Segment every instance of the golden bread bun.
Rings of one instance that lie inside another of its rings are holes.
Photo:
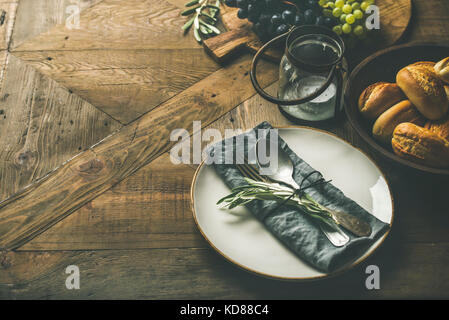
[[[399,124],[406,122],[413,123],[422,126],[426,121],[416,108],[412,104],[409,100],[405,100],[395,105],[386,111],[378,118],[374,124],[373,129],[373,135],[375,139],[383,143],[387,144],[391,143],[392,136],[395,129]]]
[[[373,84],[364,90],[359,99],[358,105],[361,113],[364,117],[368,119],[373,120],[377,119],[381,114],[397,103],[405,98],[404,94],[399,87],[395,84],[383,82],[379,82],[374,84]]]
[[[423,128],[411,123],[402,123],[396,127],[393,134],[392,145],[394,152],[399,156],[417,163],[438,168],[444,168],[449,167],[449,142],[435,133],[427,129]]]
[[[412,64],[409,66],[419,66],[427,68],[432,71],[434,71],[434,67],[436,63],[435,62],[425,61],[420,61]]]
[[[398,86],[400,87],[408,98],[424,116],[430,120],[439,120],[445,116],[449,107],[449,101],[443,83],[432,70],[425,66],[414,64],[406,67],[399,71],[396,78]]]
[[[445,119],[437,121],[427,122],[425,126],[425,128],[429,130],[443,138],[449,141],[449,117],[446,117]]]
[[[434,66],[434,70],[438,77],[442,80],[447,83],[449,83],[449,57],[447,57],[439,62]]]

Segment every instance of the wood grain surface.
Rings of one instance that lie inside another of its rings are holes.
[[[19,5],[17,21],[32,20],[29,24],[22,23],[25,29],[17,28],[14,34],[12,49],[17,57],[27,62],[42,73],[68,88],[76,94],[123,124],[128,123],[196,83],[218,69],[218,65],[211,61],[192,37],[187,37],[179,31],[184,22],[179,16],[180,11],[173,5],[164,1],[151,0],[113,1],[86,1],[82,2],[79,28],[68,29],[65,23],[66,16],[61,14],[69,1],[56,0],[52,2],[39,0],[30,5],[25,1]],[[34,12],[43,13],[50,11],[51,19],[42,20],[35,17]],[[32,33],[40,34],[26,41]]]
[[[202,121],[203,125],[209,124],[241,102],[249,98],[254,92],[245,67],[249,62],[249,57],[245,57],[237,63],[221,69],[160,106],[153,111],[148,113],[69,161],[47,175],[44,179],[37,181],[0,204],[0,249],[15,249],[28,241],[125,178],[166,151],[176,143],[169,140],[171,132],[178,128],[187,128],[195,121]],[[265,72],[260,81],[266,84],[275,81],[276,73],[272,65],[271,72]],[[218,87],[226,87],[226,91],[217,91]],[[224,83],[221,79],[228,79]]]
[[[198,46],[195,39],[183,35],[180,29],[184,23],[184,19],[180,18],[180,9],[165,1],[151,0],[104,0],[82,11],[79,20],[79,28],[68,29],[65,23],[59,24],[25,42],[13,47],[12,51],[66,50],[118,49],[184,49]],[[21,11],[19,7],[19,16]]]
[[[0,0],[0,50],[4,50],[9,48],[9,46],[14,25],[18,0]]]
[[[356,299],[440,298],[446,296],[442,293],[447,289],[448,275],[445,271],[449,259],[447,242],[437,246],[429,243],[405,243],[400,240],[391,239],[381,251],[350,273],[321,282],[295,283],[269,280],[250,274],[231,265],[209,248],[197,248],[129,250],[73,251],[32,252],[12,252],[0,254],[0,298],[47,299],[239,299],[243,297],[247,299]],[[365,267],[370,264],[381,265],[381,290],[367,290],[365,286]],[[80,270],[80,290],[67,290],[64,284],[67,277],[65,271],[68,265],[77,265]]]
[[[140,170],[87,204],[59,223],[23,246],[22,250],[48,250],[121,249],[166,248],[183,248],[202,247],[206,245],[201,236],[197,231],[190,208],[190,187],[194,173],[193,169],[185,165],[173,165],[169,158],[169,154],[165,153]]]
[[[228,263],[210,248],[196,229],[191,213],[189,190],[196,165],[173,165],[168,152],[174,143],[168,139],[173,128],[186,128],[192,135],[192,121],[201,119],[203,129],[248,129],[265,120],[277,126],[292,125],[275,106],[255,95],[248,77],[251,56],[243,56],[223,67],[217,66],[190,35],[184,36],[180,29],[186,19],[178,16],[184,5],[184,0],[113,0],[81,0],[80,29],[67,30],[65,23],[68,0],[19,0],[0,3],[17,6],[17,14],[11,14],[9,35],[0,27],[0,39],[4,45],[0,50],[0,136],[0,199],[12,196],[0,205],[0,247],[15,251],[0,251],[0,299],[103,299],[108,298],[151,299],[221,299],[388,298],[448,298],[449,280],[447,273],[449,242],[446,193],[448,181],[416,173],[394,165],[372,152],[344,119],[340,123],[318,126],[338,135],[369,154],[385,173],[393,190],[395,202],[395,222],[391,235],[381,249],[366,262],[347,273],[327,281],[298,284],[267,280],[245,272]],[[414,0],[412,22],[402,41],[449,41],[449,2],[442,0]],[[372,263],[381,269],[381,290],[368,291],[365,286],[365,268]],[[81,290],[65,290],[66,266],[78,265],[81,272]],[[277,67],[269,62],[260,67],[262,82],[274,93],[276,89]]]
[[[379,32],[378,47],[383,48],[393,45],[401,38],[411,22],[412,12],[412,0],[378,0],[375,4],[379,6],[380,12],[380,21],[381,23]]]
[[[179,49],[174,48],[170,49],[119,50],[48,51],[16,52],[15,55],[49,77],[68,88],[76,94],[123,124],[130,122],[206,77],[218,69],[217,65],[209,59],[201,48]]]
[[[20,0],[16,20],[13,37],[11,41],[11,48],[15,48],[27,40],[32,39],[37,36],[48,31],[56,25],[65,25],[65,23],[70,16],[70,10],[66,10],[69,6],[74,5],[78,6],[80,12],[104,0],[44,0]]]
[[[0,107],[2,111],[0,129],[0,163],[0,201],[16,193],[38,179],[43,177],[69,159],[85,150],[120,127],[118,123],[112,119],[55,82],[47,78],[14,56],[10,54],[4,82],[0,92]]]

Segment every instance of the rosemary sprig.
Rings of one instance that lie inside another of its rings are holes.
[[[187,33],[193,25],[195,39],[200,43],[206,38],[220,34],[222,32],[215,26],[218,22],[218,16],[220,12],[220,0],[189,0],[185,5],[186,9],[180,14],[183,16],[191,16],[189,20],[183,25],[182,30]]]
[[[291,196],[293,191],[291,188],[275,183],[267,183],[256,181],[245,177],[245,179],[248,185],[238,187],[233,189],[231,193],[218,201],[217,204],[222,208],[232,209],[236,207],[245,205],[255,200],[276,201],[282,203]],[[307,214],[314,219],[325,223],[333,229],[337,228],[336,224],[332,217],[332,214],[325,208],[319,204],[308,195],[305,192],[300,195],[296,195],[286,202],[285,205],[298,207],[302,212]]]

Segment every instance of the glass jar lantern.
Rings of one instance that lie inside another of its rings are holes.
[[[337,118],[342,110],[342,95],[347,76],[346,72],[347,64],[344,58],[345,47],[343,39],[330,30],[320,26],[309,25],[297,27],[282,35],[275,38],[264,45],[255,55],[251,69],[251,80],[256,90],[262,97],[271,102],[277,104],[283,113],[290,117],[298,120],[312,122],[323,121]],[[279,84],[277,97],[272,96],[262,89],[257,80],[256,74],[258,61],[266,50],[273,44],[286,38],[286,48],[285,53],[280,63]]]

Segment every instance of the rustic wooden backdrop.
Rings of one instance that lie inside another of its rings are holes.
[[[351,271],[330,280],[306,283],[288,283],[260,278],[232,266],[208,246],[195,227],[190,206],[190,187],[195,169],[194,165],[173,165],[169,159],[170,131],[176,128],[192,129],[192,121],[201,119],[203,128],[237,128],[248,129],[266,119],[275,125],[291,125],[276,108],[257,96],[250,83],[248,73],[251,56],[245,55],[222,68],[212,61],[190,35],[184,36],[180,30],[186,19],[178,17],[185,0],[80,0],[81,13],[79,27],[68,29],[66,7],[77,2],[68,0],[0,0],[0,202],[0,294],[0,298],[77,299],[132,298],[139,299],[196,298],[200,299],[309,298],[449,298],[449,252],[447,180],[422,175],[392,165],[373,154],[391,182],[396,204],[394,228],[387,242],[367,261]],[[414,0],[412,24],[401,41],[449,41],[449,2],[445,0]],[[345,120],[338,124],[324,127],[370,153]],[[365,267],[371,264],[379,265],[381,272],[381,291],[368,291],[365,287]],[[81,270],[81,290],[67,290],[65,268],[73,263]],[[274,91],[278,67],[266,61],[260,81]]]

